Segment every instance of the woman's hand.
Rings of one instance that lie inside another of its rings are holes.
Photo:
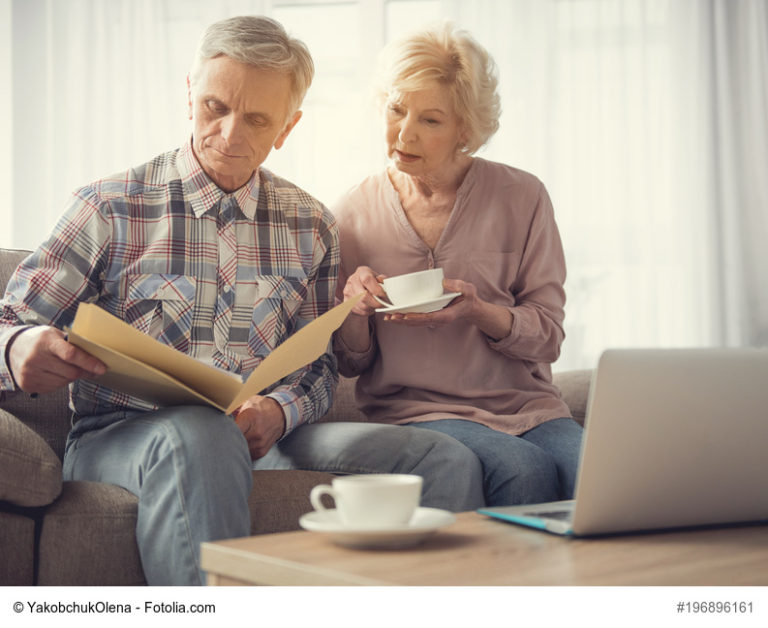
[[[345,301],[364,291],[364,297],[351,309],[351,315],[347,316],[338,332],[345,345],[353,351],[363,353],[371,347],[371,335],[369,325],[369,319],[381,305],[372,295],[386,298],[386,294],[381,286],[384,275],[377,274],[374,270],[366,266],[361,266],[348,278],[343,291]]]
[[[355,296],[361,292],[365,292],[365,296],[352,308],[351,313],[366,318],[374,314],[376,308],[382,307],[381,303],[375,300],[372,295],[375,295],[386,300],[386,294],[381,286],[381,282],[386,276],[378,274],[370,268],[366,266],[361,266],[348,278],[343,291],[345,301]]]
[[[451,324],[458,320],[466,320],[477,327],[488,336],[496,340],[504,338],[511,333],[512,323],[512,315],[507,308],[489,303],[483,300],[478,296],[476,287],[472,284],[458,279],[445,279],[442,284],[446,292],[458,292],[462,294],[452,300],[448,306],[435,312],[425,313],[389,313],[384,315],[384,320],[406,325],[439,327]]]

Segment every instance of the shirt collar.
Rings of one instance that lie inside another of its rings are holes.
[[[258,169],[247,183],[232,193],[228,193],[220,189],[208,176],[201,167],[194,153],[190,140],[182,146],[178,153],[177,166],[179,171],[186,200],[191,204],[194,215],[198,218],[216,206],[226,197],[233,197],[244,215],[251,221],[255,218],[259,194],[259,182]]]

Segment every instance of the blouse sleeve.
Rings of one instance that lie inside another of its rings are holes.
[[[334,333],[333,340],[333,350],[338,362],[338,366],[340,374],[346,377],[354,377],[360,375],[370,367],[374,360],[377,352],[377,343],[375,334],[373,331],[371,322],[369,319],[369,331],[370,343],[368,349],[362,352],[355,351],[348,347],[341,336],[340,330]]]
[[[540,362],[551,363],[557,360],[564,337],[563,325],[565,297],[564,284],[566,273],[564,253],[550,198],[542,184],[530,226],[513,292],[515,303],[510,309],[512,317],[512,329],[508,336],[497,341],[488,340],[492,348],[512,358]]]
[[[333,352],[337,359],[339,373],[346,377],[354,377],[361,374],[370,367],[375,358],[378,348],[373,317],[369,317],[368,324],[369,345],[367,350],[360,352],[352,349],[343,341],[341,328],[334,332],[332,339],[332,346]],[[342,263],[339,274],[339,279],[336,291],[336,304],[343,302],[343,290],[347,280],[347,273]]]

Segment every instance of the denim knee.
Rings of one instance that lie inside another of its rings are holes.
[[[245,481],[244,487],[250,492],[251,480],[251,461],[246,440],[233,419],[218,411],[204,407],[190,406],[175,409],[165,417],[157,415],[154,420],[165,421],[168,437],[166,445],[170,446],[179,462],[187,468],[185,472],[191,475],[201,474],[219,477],[223,480],[227,477]]]
[[[424,431],[430,435],[428,439],[432,442],[430,454],[437,463],[448,465],[454,468],[461,469],[467,474],[471,476],[475,476],[482,481],[482,466],[480,461],[476,454],[468,447],[460,441],[451,436],[435,431]]]
[[[422,462],[413,470],[424,477],[423,505],[459,512],[476,509],[485,505],[482,464],[474,452],[462,443],[450,436],[431,430],[416,430],[425,452]]]
[[[247,443],[240,429],[232,418],[210,408],[192,406],[186,408],[174,419],[180,436],[191,453],[201,454],[207,452],[219,455],[237,455],[249,457]]]
[[[503,462],[486,468],[486,496],[489,505],[500,506],[554,501],[560,498],[558,471],[554,460],[548,453],[541,450],[528,450],[523,452],[517,451]]]

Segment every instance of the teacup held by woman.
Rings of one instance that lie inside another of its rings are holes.
[[[383,280],[382,286],[392,304],[399,307],[433,300],[443,296],[443,271],[441,267],[427,270],[410,273],[387,278]],[[391,304],[381,302],[385,305]]]

